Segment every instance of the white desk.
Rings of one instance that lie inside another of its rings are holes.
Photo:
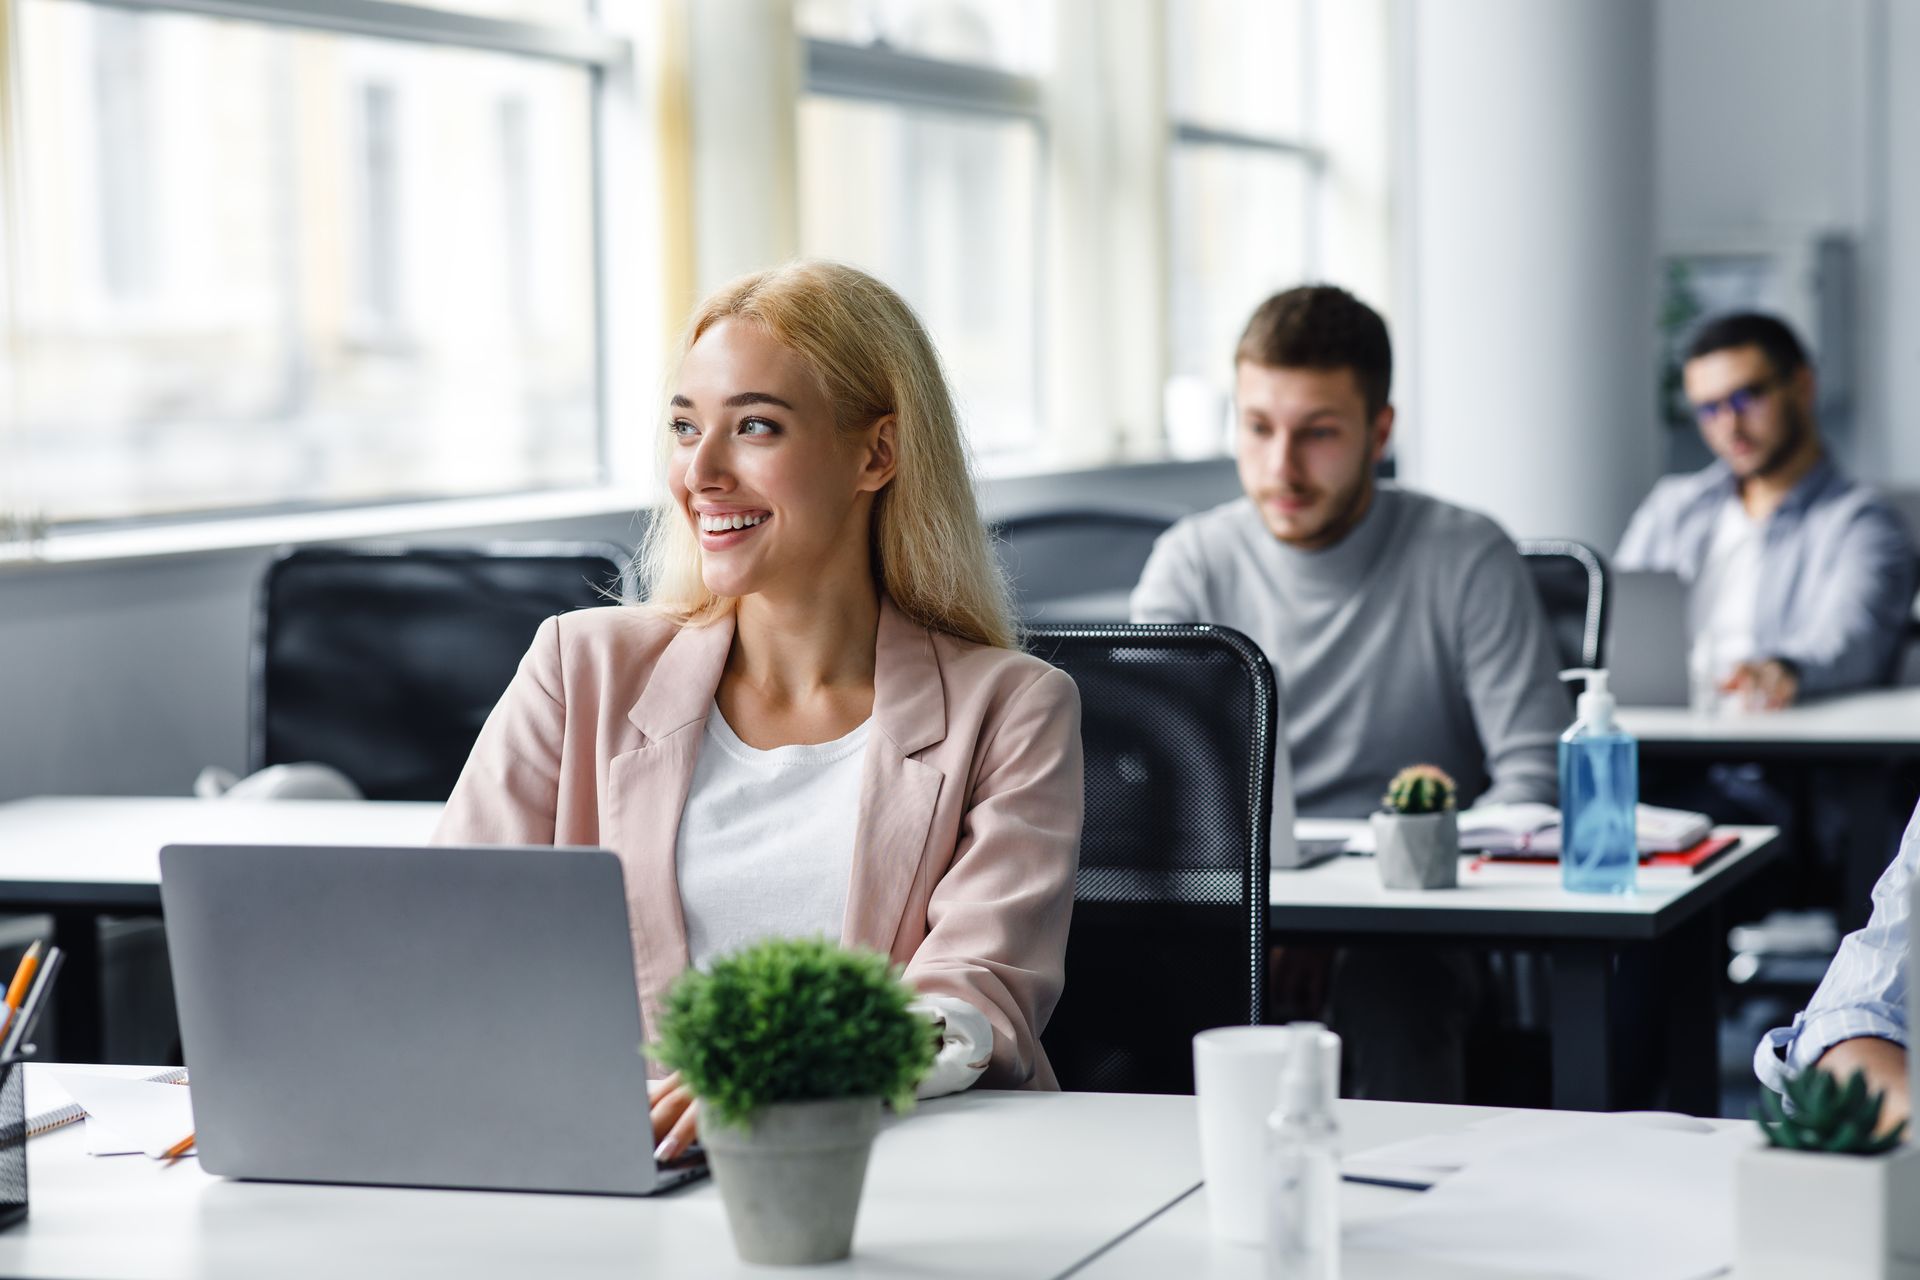
[[[1216,1240],[1208,1227],[1206,1189],[1203,1185],[1116,1243],[1074,1275],[1089,1280],[1161,1280],[1174,1275],[1184,1280],[1265,1280],[1263,1253],[1259,1248]],[[1343,1148],[1352,1152],[1420,1136],[1443,1133],[1504,1112],[1494,1109],[1342,1100],[1339,1111]],[[1386,1256],[1347,1248],[1341,1258],[1341,1280],[1503,1280],[1516,1280],[1517,1271],[1490,1270],[1423,1258],[1414,1269],[1405,1256]],[[1343,1226],[1352,1226],[1404,1206],[1416,1192],[1342,1182],[1339,1205]],[[1737,1128],[1747,1122],[1725,1121],[1716,1124]]]
[[[1757,759],[1772,755],[1833,759],[1845,755],[1879,755],[1920,751],[1920,687],[1862,691],[1814,700],[1778,711],[1702,715],[1680,707],[1621,707],[1617,713],[1620,726],[1647,747],[1661,754],[1692,753],[1726,758]]]
[[[47,912],[54,917],[55,939],[68,956],[57,990],[62,1053],[82,1062],[99,1057],[101,1026],[98,916],[106,912],[159,912],[158,851],[165,844],[187,842],[284,844],[415,845],[426,842],[443,807],[436,803],[331,801],[210,801],[188,798],[42,797],[0,804],[0,912]]]
[[[1816,789],[1845,826],[1837,843],[1843,860],[1839,919],[1843,930],[1865,923],[1871,889],[1893,855],[1909,815],[1906,809],[1916,760],[1920,760],[1920,686],[1863,691],[1816,699],[1778,711],[1699,715],[1683,708],[1623,707],[1618,713],[1621,726],[1640,740],[1642,761],[1755,762],[1773,766],[1785,775],[1775,778],[1804,810]],[[1846,766],[1811,775],[1820,766]]]
[[[232,1182],[205,1175],[191,1158],[169,1168],[141,1156],[89,1158],[79,1125],[30,1141],[30,1216],[23,1226],[0,1234],[0,1273],[10,1277],[167,1280],[174,1278],[450,1276],[479,1280],[495,1277],[724,1277],[774,1274],[736,1261],[716,1189],[709,1180],[647,1199]],[[1045,1277],[1059,1275],[1190,1190],[1200,1179],[1192,1097],[978,1092],[922,1104],[912,1115],[888,1123],[873,1152],[850,1261],[803,1274],[903,1277]]]
[[[1462,858],[1458,889],[1419,891],[1385,890],[1370,857],[1340,857],[1301,871],[1274,871],[1270,885],[1269,930],[1279,938],[1383,936],[1436,940],[1458,945],[1500,945],[1539,949],[1548,953],[1554,1106],[1567,1109],[1604,1110],[1613,1108],[1614,1033],[1607,1014],[1614,956],[1630,947],[1653,946],[1663,971],[1661,990],[1667,1002],[1668,1068],[1679,1091],[1673,1105],[1702,1116],[1717,1112],[1719,927],[1718,908],[1727,893],[1782,853],[1776,828],[1722,828],[1739,836],[1740,844],[1694,876],[1655,872],[1635,895],[1577,895],[1561,889],[1558,865],[1488,865],[1474,868],[1474,858]]]

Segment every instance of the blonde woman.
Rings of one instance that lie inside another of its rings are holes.
[[[763,936],[823,934],[892,955],[942,1030],[943,1047],[923,1097],[971,1086],[1056,1088],[1038,1038],[1060,993],[1083,806],[1078,696],[1069,677],[1014,648],[1005,590],[979,520],[951,399],[926,333],[905,301],[877,279],[844,265],[806,261],[739,279],[709,298],[692,317],[662,432],[669,504],[655,516],[644,551],[649,603],[563,615],[544,623],[512,684],[484,727],[435,837],[442,842],[604,845],[623,859],[639,989],[650,1025],[666,987],[685,968]],[[654,1083],[653,1124],[665,1159],[692,1140],[696,1109],[673,1076]]]

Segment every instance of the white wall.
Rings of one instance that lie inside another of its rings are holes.
[[[1831,229],[1852,237],[1858,253],[1858,384],[1851,439],[1842,444],[1852,471],[1889,486],[1920,486],[1920,437],[1911,420],[1920,394],[1920,85],[1920,7],[1907,0],[1658,0],[1655,37],[1657,237],[1665,249],[1721,235],[1786,237]]]

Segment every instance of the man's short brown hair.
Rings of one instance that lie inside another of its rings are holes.
[[[1387,406],[1391,382],[1392,354],[1387,329],[1381,315],[1346,291],[1331,285],[1308,285],[1286,290],[1267,299],[1253,312],[1235,351],[1235,364],[1244,361],[1273,368],[1350,369],[1361,392],[1369,421]]]

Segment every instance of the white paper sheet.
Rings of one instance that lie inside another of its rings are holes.
[[[1526,1111],[1487,1120],[1460,1130],[1380,1146],[1348,1156],[1341,1165],[1344,1176],[1431,1183],[1483,1159],[1504,1155],[1531,1144],[1620,1128],[1657,1129],[1709,1135],[1716,1127],[1694,1117],[1664,1112],[1587,1113],[1583,1112]]]
[[[157,1158],[194,1130],[190,1087],[80,1072],[55,1072],[59,1085],[87,1110],[89,1151],[98,1155],[137,1151]]]
[[[1407,1259],[1408,1275],[1418,1259],[1531,1274],[1591,1277],[1595,1280],[1696,1280],[1729,1267],[1733,1257],[1735,1159],[1757,1139],[1746,1127],[1703,1134],[1617,1124],[1587,1127],[1482,1156],[1400,1209],[1351,1227],[1344,1236],[1347,1249]]]

